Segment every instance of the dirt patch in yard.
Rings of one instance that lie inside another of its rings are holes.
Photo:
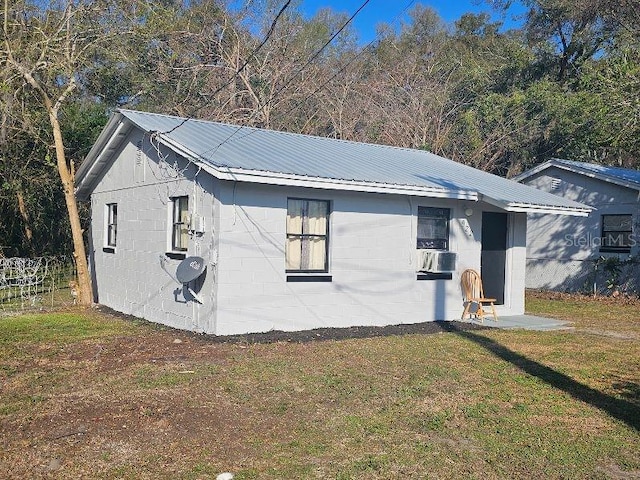
[[[602,336],[620,340],[638,340],[639,338],[637,334],[631,333],[624,333],[613,331],[584,328],[579,330],[581,332],[585,334],[591,335]]]
[[[445,332],[484,330],[517,350],[520,341],[526,354],[540,362],[557,361],[565,366],[570,356],[556,358],[557,343],[569,338],[579,350],[592,349],[595,342],[585,336],[497,332],[488,326],[459,322],[433,322],[382,327],[327,328],[301,332],[276,332],[231,336],[210,336],[172,329],[101,308],[79,314],[80,330],[94,318],[99,328],[83,337],[57,337],[55,331],[38,341],[29,337],[18,345],[4,343],[5,356],[0,358],[0,478],[134,478],[209,479],[224,471],[233,471],[238,479],[287,478],[403,478],[518,477],[524,467],[538,478],[565,478],[573,470],[575,443],[586,452],[580,458],[604,458],[579,465],[577,476],[594,469],[598,460],[606,476],[630,474],[637,472],[635,437],[599,411],[584,410],[584,405],[490,355],[476,343]],[[634,376],[604,377],[610,371],[598,370],[602,390],[624,382],[624,392],[636,393]],[[634,358],[633,342],[619,342],[620,359]],[[555,450],[560,442],[569,458],[546,459],[545,452]],[[581,414],[572,431],[563,421]],[[25,329],[43,328],[37,318]],[[522,448],[532,449],[524,461],[520,459]],[[523,427],[531,430],[524,438],[519,432]],[[537,444],[518,444],[535,437]],[[505,454],[503,444],[515,446]],[[531,467],[530,458],[542,460]]]
[[[24,345],[19,359],[7,359],[5,373],[0,371],[3,398],[0,419],[0,478],[101,477],[146,478],[145,472],[164,472],[167,478],[192,477],[184,471],[200,468],[194,462],[193,451],[205,452],[199,459],[207,475],[223,471],[233,464],[236,469],[244,468],[238,458],[259,458],[264,446],[296,441],[294,434],[304,423],[297,410],[316,406],[296,406],[295,398],[304,395],[304,388],[294,389],[278,402],[261,406],[247,401],[257,393],[246,390],[254,387],[240,376],[228,374],[239,369],[238,359],[251,360],[255,354],[266,358],[281,353],[278,343],[290,351],[285,358],[292,362],[328,341],[414,334],[435,334],[452,331],[481,329],[487,327],[459,322],[437,322],[379,327],[326,328],[300,332],[275,331],[258,334],[227,336],[201,335],[153,324],[101,307],[95,313],[107,320],[125,319],[130,322],[147,324],[136,335],[125,334],[63,344],[45,343]],[[211,478],[196,471],[193,478]],[[187,447],[182,456],[179,449]]]

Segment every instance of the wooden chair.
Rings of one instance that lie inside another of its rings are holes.
[[[483,308],[483,304],[487,304],[491,306],[492,314],[496,322],[498,320],[494,303],[497,299],[493,298],[485,298],[480,274],[476,270],[468,269],[462,272],[461,279],[461,283],[464,296],[464,310],[462,316],[462,320],[468,315],[470,319],[474,316],[482,322],[484,321],[485,312]],[[475,305],[475,312],[471,309]]]

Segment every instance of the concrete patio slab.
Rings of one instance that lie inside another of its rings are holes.
[[[498,317],[498,321],[493,320],[492,316],[486,316],[483,324],[479,320],[473,319],[466,319],[461,321],[482,325],[489,327],[505,329],[520,329],[541,331],[554,330],[572,329],[569,323],[565,321],[530,315],[514,315],[510,316],[504,316]]]

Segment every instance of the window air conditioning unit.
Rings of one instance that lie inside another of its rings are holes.
[[[445,251],[422,251],[419,260],[419,271],[433,273],[450,273],[455,271],[457,254],[455,252]]]

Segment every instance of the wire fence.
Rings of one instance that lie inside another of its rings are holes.
[[[72,258],[64,256],[59,257],[11,258],[0,258],[0,315],[24,311],[67,306],[74,304],[77,291],[75,283],[76,273],[75,265]]]

